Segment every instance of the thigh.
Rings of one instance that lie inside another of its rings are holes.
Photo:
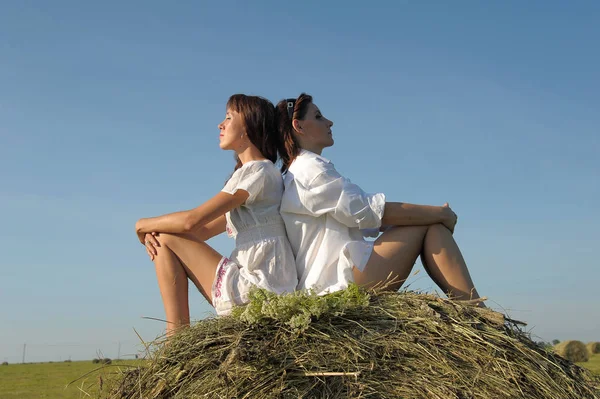
[[[194,234],[166,234],[162,233],[157,237],[160,243],[170,249],[177,257],[181,262],[189,278],[204,295],[212,301],[212,296],[211,292],[213,283],[218,265],[223,256],[207,244]]]
[[[368,288],[390,280],[394,282],[387,287],[391,290],[397,290],[402,285],[409,275],[422,249],[425,235],[429,226],[400,226],[390,228],[380,235],[375,242],[373,251],[362,273],[354,267],[353,271],[354,279],[357,284]]]

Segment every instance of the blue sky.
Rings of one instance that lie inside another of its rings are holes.
[[[233,168],[232,154],[219,150],[217,124],[223,119],[227,97],[239,92],[264,96],[274,101],[307,91],[334,125],[335,146],[323,152],[341,172],[370,192],[385,192],[389,200],[438,205],[448,201],[459,216],[456,236],[481,294],[490,297],[490,305],[526,322],[539,339],[600,340],[600,314],[598,310],[600,197],[600,52],[600,5],[596,2],[511,1],[499,2],[295,2],[120,2],[5,2],[0,18],[0,227],[0,361],[19,362],[26,343],[26,361],[92,359],[99,352],[111,357],[135,353],[140,349],[134,328],[148,341],[160,334],[164,324],[141,317],[164,317],[153,268],[133,232],[136,219],[194,207],[218,192]],[[191,296],[192,316],[198,320],[212,311],[198,293]],[[435,286],[422,270],[411,281],[411,288],[433,290]],[[224,255],[231,251],[234,242],[220,236],[210,242]]]

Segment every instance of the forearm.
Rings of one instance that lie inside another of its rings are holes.
[[[186,233],[195,231],[216,219],[222,217],[218,225],[225,229],[225,219],[223,216],[230,210],[243,204],[250,194],[244,190],[240,190],[234,195],[221,192],[198,207],[191,210],[172,213],[157,217],[140,219],[136,224],[136,233],[141,234],[154,232],[163,233]]]
[[[140,219],[136,224],[136,233],[150,233],[154,232],[165,233],[185,233],[189,217],[189,211],[181,211],[156,217],[146,218]]]
[[[396,226],[419,225],[430,225],[438,223],[443,223],[447,216],[443,207],[438,206],[420,205],[395,202],[386,202],[384,213],[382,220],[382,226]]]
[[[201,241],[206,241],[213,237],[226,231],[226,225],[227,223],[225,215],[223,215],[205,225],[194,231],[194,235]]]

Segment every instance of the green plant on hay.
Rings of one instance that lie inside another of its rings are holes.
[[[366,308],[369,304],[370,295],[353,284],[346,289],[324,296],[319,296],[311,292],[297,292],[293,294],[279,295],[265,290],[257,289],[251,292],[249,298],[250,302],[246,306],[234,308],[231,316],[251,325],[258,325],[272,323],[281,323],[297,333],[303,332],[309,327],[312,320],[318,320],[322,315],[341,316],[348,310]]]
[[[396,293],[366,292],[353,285],[346,290],[320,297],[309,293],[296,293],[279,296],[260,290],[253,292],[249,305],[236,309],[231,317],[209,318],[180,331],[167,342],[155,342],[156,349],[145,366],[129,370],[113,382],[108,398],[440,398],[560,398],[597,398],[592,381],[585,370],[538,346],[512,322],[496,312],[442,299],[436,296],[404,292]]]

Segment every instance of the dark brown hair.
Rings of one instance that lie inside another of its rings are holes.
[[[279,154],[282,161],[281,172],[285,173],[288,169],[299,153],[301,148],[294,134],[294,129],[291,122],[295,119],[302,120],[306,115],[309,106],[312,102],[312,96],[303,93],[296,99],[286,99],[279,102],[276,107],[276,113],[277,125],[280,137]],[[288,112],[288,103],[291,105]]]
[[[277,151],[280,146],[279,141],[280,138],[277,132],[277,128],[275,112],[275,106],[268,100],[258,96],[249,96],[242,94],[235,94],[230,97],[226,105],[227,109],[240,113],[242,116],[247,135],[251,143],[258,148],[264,157],[275,163],[277,160]],[[243,165],[242,164],[236,154],[236,162],[235,171]]]

